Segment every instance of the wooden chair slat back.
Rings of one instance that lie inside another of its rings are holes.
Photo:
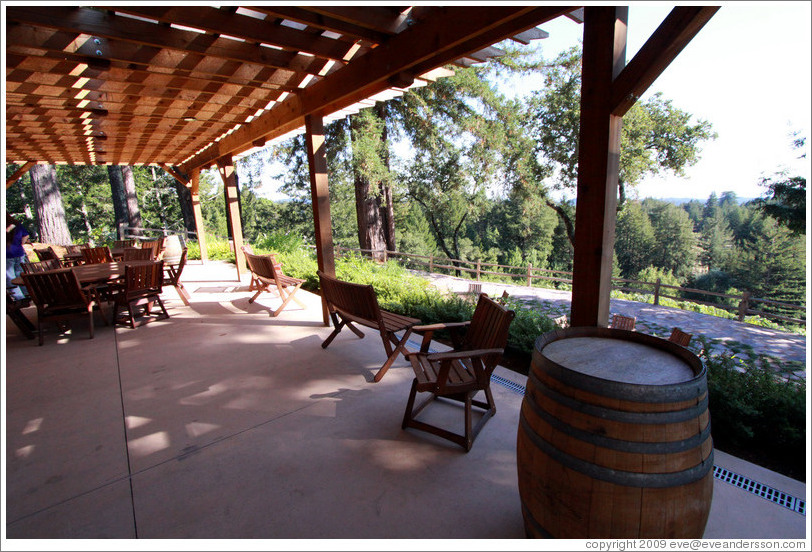
[[[635,329],[636,318],[623,315],[619,314],[614,314],[611,323],[610,328],[626,330],[630,331],[634,331]]]
[[[318,271],[322,293],[329,306],[356,317],[375,322],[379,322],[381,318],[380,310],[375,292],[372,285],[365,285],[341,281]]]
[[[24,274],[21,276],[32,299],[39,310],[87,306],[90,301],[81,289],[78,279],[72,269],[67,268],[49,271]]]
[[[501,305],[484,294],[480,294],[477,305],[463,343],[463,350],[495,348],[504,348],[507,342],[509,327],[516,313]]]
[[[153,258],[158,258],[163,247],[163,238],[158,240],[141,241],[140,247],[144,249],[152,249],[153,254]]]
[[[40,261],[52,260],[53,259],[59,260],[59,256],[58,256],[53,248],[49,246],[49,247],[42,249],[35,249],[36,253]]]
[[[43,261],[23,263],[21,266],[23,273],[30,273],[61,269],[62,265],[59,259],[51,259]]]
[[[113,247],[116,248],[121,248],[132,247],[136,246],[136,241],[138,240],[132,239],[126,239],[124,240],[115,240],[114,243]]]
[[[85,244],[72,244],[66,246],[66,254],[80,254],[83,249],[90,247],[86,242]]]
[[[692,335],[682,331],[680,328],[674,327],[670,336],[668,340],[682,346],[686,348],[692,339]]]
[[[125,266],[125,287],[127,296],[129,297],[147,294],[161,293],[163,281],[163,261],[157,261],[148,263],[129,264]]]
[[[267,255],[258,255],[249,253],[244,251],[247,263],[250,269],[255,275],[272,280],[277,278],[277,272],[281,272],[281,264],[277,261],[275,256],[271,254]]]
[[[95,264],[113,262],[112,254],[109,247],[104,246],[100,247],[91,247],[82,249],[82,253],[84,260],[87,264]]]
[[[125,247],[123,251],[123,261],[146,260],[154,260],[153,248],[148,248]]]

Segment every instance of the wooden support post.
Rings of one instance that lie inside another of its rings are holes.
[[[208,259],[204,225],[201,206],[199,198],[199,189],[200,169],[194,169],[192,172],[191,193],[193,212],[198,243],[200,249],[201,261],[205,263]]]
[[[433,273],[433,269],[434,261],[433,255],[432,254],[429,258],[429,272],[430,274]]]
[[[326,274],[335,277],[335,260],[332,235],[325,143],[323,120],[321,114],[313,114],[305,117],[306,139],[306,144],[309,168],[317,259],[318,268]],[[322,297],[323,319],[325,326],[329,326],[329,313],[325,302]]]
[[[479,281],[481,277],[481,260],[478,259],[477,261],[476,268],[476,280]]]
[[[527,287],[531,287],[532,285],[532,264],[528,262],[527,271]]]
[[[744,291],[739,305],[738,312],[738,319],[740,322],[744,322],[748,309],[749,311],[749,301],[751,293],[747,291]]]
[[[613,81],[625,65],[626,30],[628,7],[587,6],[585,10],[579,150],[572,301],[572,326],[608,326],[619,169],[621,117],[612,115],[611,93]]]
[[[224,189],[229,218],[230,229],[233,239],[233,243],[237,272],[237,278],[241,281],[241,274],[247,270],[245,257],[241,247],[243,243],[241,217],[240,218],[238,192],[235,173],[235,167],[231,156],[227,155],[218,159],[217,163],[220,175],[224,183]]]
[[[654,300],[653,304],[655,305],[659,305],[659,296],[660,292],[661,278],[657,278],[655,285],[654,296]]]

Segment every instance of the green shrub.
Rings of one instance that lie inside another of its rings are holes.
[[[207,236],[206,243],[206,247],[209,259],[222,261],[235,262],[235,258],[230,245],[229,241],[221,238]],[[201,259],[199,243],[196,241],[189,241],[187,244],[187,259],[192,259],[197,260]]]
[[[805,480],[806,452],[806,386],[804,380],[786,380],[778,374],[767,357],[760,357],[754,362],[727,351],[721,354],[714,354],[710,343],[699,336],[702,347],[700,354],[708,371],[709,404],[714,442],[721,450],[746,451],[759,458],[759,464]]]

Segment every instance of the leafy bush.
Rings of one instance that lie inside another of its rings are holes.
[[[714,442],[721,449],[733,452],[746,451],[759,459],[759,464],[799,479],[805,479],[806,453],[806,386],[803,380],[792,381],[784,379],[777,374],[766,357],[761,357],[755,362],[745,360],[728,351],[721,354],[714,354],[710,343],[699,336],[702,347],[700,354],[708,370],[709,404]]]
[[[691,279],[688,283],[686,287],[690,287],[703,290],[737,296],[741,296],[741,292],[733,286],[733,277],[729,274],[720,270],[711,270],[706,273]],[[732,307],[737,307],[740,300],[739,298],[725,298],[712,295],[708,295],[692,292],[682,292],[682,296],[687,299],[691,299],[719,304]]]
[[[681,286],[679,279],[670,271],[652,266],[648,266],[640,271],[633,279],[644,282],[650,282],[655,283],[658,278],[661,280],[661,284],[673,286]],[[672,294],[673,290],[667,289],[667,294]]]
[[[254,248],[255,252],[266,252],[289,253],[301,249],[303,245],[303,241],[300,235],[292,233],[276,232],[269,235],[263,235],[257,239]]]
[[[235,262],[235,258],[230,245],[229,241],[221,238],[207,236],[206,242],[208,258],[212,260]],[[199,243],[195,241],[189,241],[187,244],[187,259],[201,259]]]

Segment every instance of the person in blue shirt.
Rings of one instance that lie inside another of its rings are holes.
[[[27,294],[24,287],[13,285],[11,281],[22,273],[22,263],[27,261],[25,250],[23,246],[29,239],[29,232],[23,225],[13,218],[10,214],[6,213],[6,285],[7,289],[15,300],[21,300],[26,298]]]

